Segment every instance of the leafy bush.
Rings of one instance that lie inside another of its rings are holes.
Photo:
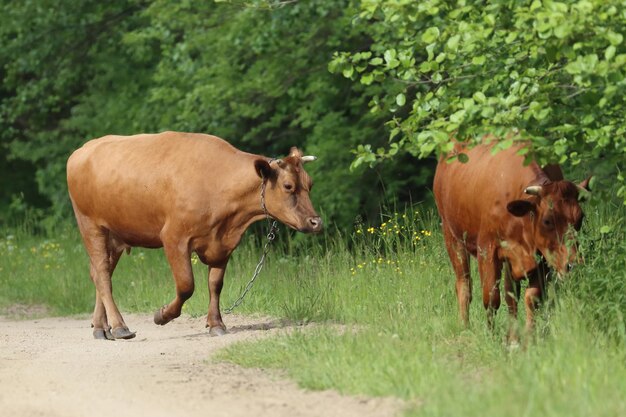
[[[357,157],[352,165],[369,164],[395,159],[404,152],[420,157],[452,150],[452,138],[477,141],[486,134],[493,134],[504,139],[500,147],[510,147],[515,138],[531,141],[531,155],[540,161],[601,166],[612,170],[612,174],[620,183],[617,193],[626,201],[626,185],[622,174],[626,157],[626,127],[624,123],[626,76],[626,16],[623,12],[623,2],[615,0],[558,1],[538,0],[485,2],[479,1],[448,2],[433,0],[416,2],[391,0],[357,1],[359,11],[354,24],[371,36],[372,42],[367,49],[342,47],[329,65],[330,70],[363,85],[381,87],[370,102],[371,112],[387,115],[390,144],[379,149],[365,141],[356,148]]]

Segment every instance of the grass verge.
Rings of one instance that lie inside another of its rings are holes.
[[[303,386],[312,389],[333,388],[345,393],[401,397],[409,401],[408,415],[480,415],[613,416],[626,415],[626,332],[623,324],[626,313],[626,239],[624,206],[604,204],[588,210],[580,248],[587,261],[556,289],[551,287],[551,297],[539,314],[537,332],[527,349],[509,350],[504,342],[507,325],[506,312],[499,311],[494,332],[487,331],[482,303],[476,299],[470,309],[471,328],[463,331],[458,324],[453,276],[434,214],[414,211],[384,217],[378,226],[358,225],[350,237],[287,237],[273,249],[263,272],[238,312],[268,314],[301,322],[325,322],[344,325],[346,330],[337,332],[337,326],[322,326],[264,341],[236,345],[223,352],[219,358],[245,366],[283,369]],[[88,313],[92,309],[94,290],[88,276],[88,261],[75,227],[60,227],[50,236],[38,236],[27,230],[10,230],[0,240],[0,304],[46,304],[54,314]],[[174,284],[162,251],[134,249],[130,256],[124,255],[114,276],[114,294],[122,312],[154,310],[174,296]],[[252,272],[260,254],[260,244],[249,235],[231,259],[225,281],[223,305],[229,305],[239,294]],[[183,309],[194,316],[207,314],[206,268],[195,260],[196,292]],[[474,270],[474,294],[479,294],[479,281]],[[523,328],[522,313],[518,325]]]

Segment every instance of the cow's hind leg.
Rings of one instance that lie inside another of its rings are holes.
[[[111,333],[111,328],[108,322],[105,308],[98,290],[96,289],[95,305],[92,322],[93,332],[94,339],[113,340],[115,339]],[[123,249],[114,245],[109,242],[110,244],[108,248],[109,256],[109,274],[112,275],[123,252]],[[90,274],[95,285],[96,274],[94,268],[90,267]]]
[[[450,231],[448,231],[444,224],[443,230],[446,247],[451,261],[452,266],[456,276],[456,292],[458,303],[460,320],[466,328],[469,326],[469,307],[471,302],[472,296],[471,280],[469,264],[469,255],[464,244],[456,239]]]
[[[165,253],[171,268],[174,277],[176,288],[176,296],[172,301],[155,312],[154,317],[154,322],[159,325],[163,325],[180,316],[184,302],[191,297],[194,291],[194,281],[189,248],[187,242],[173,242],[163,238]]]
[[[90,272],[95,285],[97,293],[96,298],[96,307],[94,311],[94,319],[101,326],[103,330],[108,329],[109,325],[113,327],[109,334],[116,339],[129,339],[135,337],[135,333],[130,331],[126,325],[113,299],[111,277],[112,267],[109,244],[109,232],[101,228],[96,224],[80,214],[77,215],[79,226],[84,242],[86,249],[90,258]],[[98,332],[94,336],[98,337],[102,335]],[[104,337],[108,336],[105,330]],[[95,328],[97,323],[93,323]]]
[[[115,340],[111,332],[111,328],[108,322],[104,305],[97,289],[95,291],[95,305],[92,320],[93,335],[95,339],[108,340]],[[90,272],[92,280],[95,286],[96,283],[95,272]],[[89,268],[92,270],[94,268]]]

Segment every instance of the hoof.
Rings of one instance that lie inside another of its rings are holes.
[[[209,335],[212,336],[222,336],[226,334],[227,334],[227,332],[225,328],[219,326],[209,327]]]
[[[521,349],[521,346],[517,340],[516,341],[510,342],[508,343],[507,348],[509,352],[513,352],[517,351]]]
[[[126,328],[122,327],[117,327],[119,328],[114,328],[112,331],[112,336],[116,339],[131,339],[135,337],[137,333],[131,331]]]
[[[158,325],[164,325],[168,323],[172,319],[165,319],[163,316],[163,311],[165,307],[165,306],[160,308],[155,312],[154,317],[154,323]]]
[[[111,329],[94,329],[93,331],[93,335],[94,339],[101,340],[114,340],[114,338],[110,330]]]

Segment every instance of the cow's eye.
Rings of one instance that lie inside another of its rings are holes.
[[[548,228],[552,228],[553,227],[553,223],[551,219],[549,218],[544,218],[542,221],[544,227]]]
[[[293,184],[289,183],[284,183],[284,187],[286,191],[292,191],[294,187],[293,188]]]
[[[575,230],[578,231],[581,229],[583,220],[584,218],[584,214],[575,222],[574,227]]]

